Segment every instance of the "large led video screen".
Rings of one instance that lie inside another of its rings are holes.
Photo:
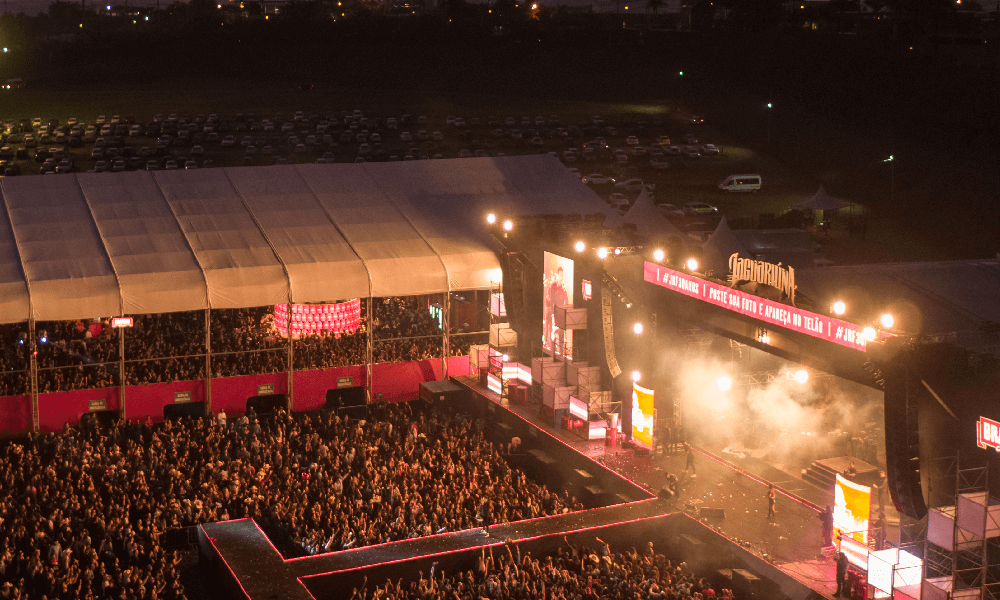
[[[632,405],[632,439],[635,445],[652,451],[653,439],[654,415],[654,391],[640,386],[633,382]]]
[[[543,266],[544,271],[543,290],[543,348],[549,352],[572,359],[572,330],[561,330],[556,324],[555,315],[555,306],[573,306],[574,278],[573,272],[574,264],[572,260],[545,251]]]
[[[857,484],[837,474],[835,486],[834,521],[835,536],[845,535],[866,544],[869,526],[871,487]]]

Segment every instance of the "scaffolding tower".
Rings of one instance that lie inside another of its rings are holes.
[[[989,495],[989,474],[987,466],[963,469],[955,458],[955,489],[954,504],[930,509],[928,517],[927,549],[922,594],[923,600],[951,599],[956,600],[1000,600],[1000,500]]]

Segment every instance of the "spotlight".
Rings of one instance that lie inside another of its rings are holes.
[[[630,302],[626,302],[626,308],[631,308],[632,304]]]
[[[639,335],[643,333],[644,328],[642,323],[638,322],[636,322],[633,327],[633,330],[636,335]]]
[[[39,341],[43,344],[47,343],[48,340],[46,336],[42,335],[44,336],[41,336]]]
[[[575,250],[579,253],[580,253],[584,252],[586,248],[586,243],[581,240],[582,241],[577,241],[575,244]]]
[[[662,262],[665,258],[665,254],[663,250],[661,249],[656,249],[653,254],[654,260],[658,262]]]
[[[862,331],[862,335],[866,341],[871,342],[876,339],[876,330],[872,327],[865,327]]]
[[[632,372],[631,376],[633,381],[636,382],[640,381],[641,377],[641,373],[637,370]]]
[[[496,214],[491,212],[486,216],[486,220],[488,224],[492,225],[496,223],[497,219]]]
[[[880,316],[880,322],[883,328],[889,329],[893,327],[894,323],[894,318],[891,314],[887,313]]]
[[[689,258],[686,263],[687,269],[693,272],[697,271],[699,265],[697,260],[694,258]]]
[[[760,343],[767,345],[770,343],[770,339],[769,334],[765,333],[762,333],[759,338]]]
[[[504,353],[501,358],[502,358],[502,362],[506,363],[509,362],[509,355],[505,353]]]
[[[728,391],[732,386],[732,380],[727,376],[720,376],[716,381],[719,391]]]
[[[614,255],[617,256],[621,254],[621,249],[619,248],[615,248],[614,251]]]
[[[504,231],[509,232],[513,229],[513,222],[509,219],[508,219],[503,222],[503,227]]]
[[[603,259],[607,258],[608,254],[608,251],[606,247],[601,247],[597,249],[597,254],[598,258],[603,260]]]
[[[838,316],[842,316],[846,311],[846,304],[842,301],[838,300],[833,304],[832,308],[834,313]]]
[[[809,374],[806,370],[802,369],[794,372],[794,378],[798,383],[803,384],[807,382],[809,378]]]

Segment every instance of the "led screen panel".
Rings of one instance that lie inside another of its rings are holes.
[[[640,386],[633,382],[632,405],[632,440],[638,446],[652,451],[654,419],[654,391]]]
[[[869,513],[871,497],[871,487],[857,484],[837,474],[835,486],[834,521],[835,535],[849,537],[866,544],[869,526]]]
[[[545,251],[543,266],[544,271],[543,290],[543,348],[547,351],[572,360],[572,330],[561,330],[555,323],[555,306],[573,306],[574,282],[573,272],[574,264],[572,260]]]

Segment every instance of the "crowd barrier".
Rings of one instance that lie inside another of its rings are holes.
[[[162,422],[164,406],[177,403],[202,402],[207,400],[205,380],[177,382],[104,388],[38,394],[39,430],[45,432],[60,431],[67,423],[75,425],[84,414],[99,411],[117,411],[121,409],[121,392],[125,397],[126,416],[129,420]],[[377,364],[372,366],[372,397],[395,401],[403,401],[417,398],[420,382],[443,379],[443,362],[439,359],[409,362]],[[294,372],[292,384],[292,411],[317,410],[325,404],[327,390],[342,387],[367,387],[367,369],[363,366],[346,367]],[[288,376],[283,373],[217,378],[211,379],[211,406],[213,415],[224,409],[228,416],[245,413],[247,400],[255,396],[288,393]],[[9,436],[27,433],[32,425],[31,395],[0,397],[0,434]],[[469,361],[467,355],[448,358],[449,375],[468,375]]]

